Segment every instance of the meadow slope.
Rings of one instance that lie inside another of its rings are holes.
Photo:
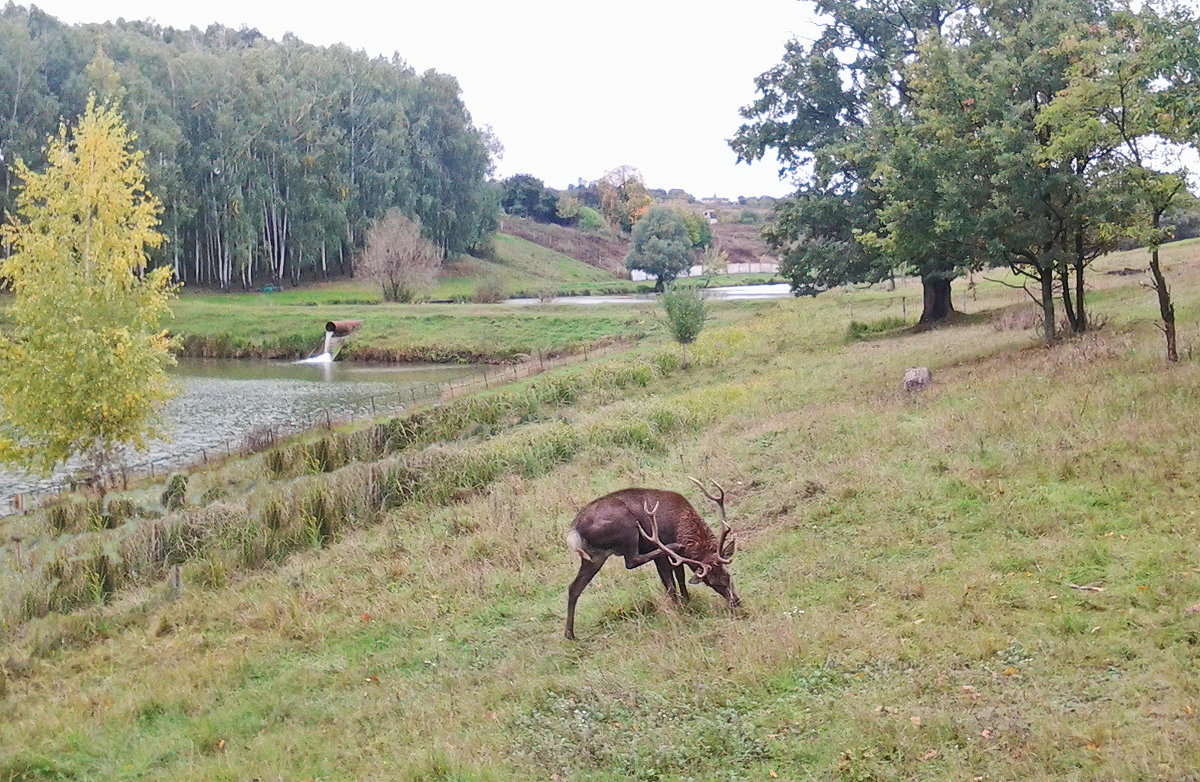
[[[159,584],[117,593],[106,605],[29,621],[0,648],[0,779],[742,780],[1193,780],[1200,765],[1200,640],[1197,479],[1200,474],[1200,366],[1190,358],[1199,318],[1200,261],[1192,244],[1166,249],[1186,361],[1165,366],[1152,295],[1131,278],[1093,273],[1093,310],[1107,322],[1097,333],[1043,348],[1019,311],[1031,306],[1019,291],[982,281],[954,324],[926,332],[899,329],[848,340],[849,311],[867,323],[898,314],[900,298],[920,290],[839,292],[808,300],[725,306],[727,322],[704,333],[688,371],[669,365],[664,347],[644,344],[619,362],[657,367],[647,382],[605,387],[460,432],[452,442],[413,445],[426,471],[406,473],[415,483],[473,453],[501,454],[482,477],[411,497],[271,565],[238,572],[203,556],[186,564],[184,597],[172,601]],[[708,475],[725,483],[740,547],[733,568],[745,610],[732,617],[703,586],[678,610],[664,602],[654,573],[609,563],[581,598],[576,643],[562,639],[565,588],[576,568],[561,539],[576,509],[598,494],[632,484],[690,491],[688,474]],[[252,513],[277,497],[342,485],[368,467],[355,463],[262,486],[240,485],[221,501]],[[899,390],[904,368],[929,365],[936,385],[916,396]],[[1143,264],[1137,253],[1105,259],[1100,269]]]

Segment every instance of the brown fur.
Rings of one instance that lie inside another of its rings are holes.
[[[710,556],[716,553],[716,539],[711,529],[698,514],[688,509],[680,515],[676,522],[676,539],[683,547],[683,554],[689,558],[703,561]]]

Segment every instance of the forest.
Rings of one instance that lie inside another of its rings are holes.
[[[11,212],[18,180],[12,169],[17,159],[40,171],[48,137],[82,113],[89,94],[118,105],[145,156],[149,190],[162,201],[161,228],[168,241],[151,258],[155,265],[170,265],[181,282],[227,289],[345,274],[371,223],[392,207],[420,220],[428,237],[446,257],[475,248],[496,228],[497,200],[488,183],[496,142],[487,130],[474,125],[454,77],[431,70],[419,75],[398,56],[373,57],[345,46],[316,47],[289,36],[274,42],[252,29],[232,29],[219,25],[185,30],[126,20],[92,25],[66,25],[41,10],[8,3],[0,13],[0,211]]]

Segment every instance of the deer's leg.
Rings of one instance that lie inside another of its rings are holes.
[[[686,585],[687,576],[685,567],[682,564],[673,568],[673,573],[678,585],[680,596],[685,603],[690,599]]]
[[[633,569],[652,561],[660,561],[659,557],[665,557],[664,551],[658,549],[642,554],[636,553],[636,548],[633,553],[627,553],[624,555],[625,565],[627,569]],[[678,554],[682,548],[682,544],[677,543],[667,544],[667,548]]]
[[[565,636],[568,640],[576,640],[573,627],[575,610],[578,597],[602,567],[607,558],[606,556],[599,556],[594,560],[588,560],[581,557],[580,568],[575,578],[569,587]]]
[[[679,603],[679,598],[677,594],[673,577],[674,567],[666,558],[661,558],[654,561],[660,578],[664,586],[667,595],[672,603]]]

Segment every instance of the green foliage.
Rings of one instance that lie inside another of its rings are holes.
[[[471,301],[478,303],[497,303],[505,300],[507,295],[502,282],[495,279],[484,279],[478,283],[471,297]]]
[[[0,266],[15,296],[9,315],[14,323],[12,335],[0,338],[0,459],[44,472],[75,454],[83,454],[103,482],[119,448],[128,444],[141,450],[156,432],[159,407],[174,393],[165,369],[173,364],[168,337],[160,326],[174,290],[166,267],[145,273],[146,251],[163,241],[156,229],[159,203],[145,192],[143,154],[130,150],[131,140],[115,107],[98,107],[91,101],[73,131],[63,126],[48,146],[49,168],[39,175],[19,162],[15,170],[23,182],[17,201],[17,216],[2,232],[14,251]]]
[[[683,347],[694,342],[702,331],[706,315],[706,306],[701,289],[693,287],[683,287],[671,286],[659,298],[665,315],[667,328],[673,339]]]
[[[602,215],[596,209],[587,206],[583,206],[579,208],[578,219],[578,227],[586,231],[601,231],[606,229],[607,225]]]
[[[689,268],[692,262],[692,244],[685,221],[677,210],[661,207],[657,207],[650,210],[634,227],[631,245],[626,261],[627,269],[643,271],[657,280],[656,290],[661,290],[664,284],[674,279]]]
[[[508,214],[520,217],[527,217],[539,222],[562,222],[570,215],[559,215],[559,197],[554,191],[547,189],[541,180],[528,174],[517,174],[500,182],[501,189],[500,206]]]
[[[870,335],[882,333],[905,327],[909,324],[905,319],[899,316],[888,316],[878,320],[867,322],[851,321],[847,329],[847,339],[851,341],[860,340]]]
[[[5,169],[19,156],[31,161],[62,116],[74,116],[83,109],[89,88],[118,101],[149,160],[149,188],[165,202],[162,230],[169,241],[153,260],[176,267],[187,284],[258,287],[266,280],[294,282],[302,275],[346,272],[370,225],[392,207],[420,220],[430,240],[453,255],[468,250],[495,229],[497,206],[486,182],[496,141],[471,121],[455,78],[432,70],[418,73],[398,59],[371,56],[344,46],[316,47],[289,36],[273,42],[254,30],[210,26],[203,30],[181,30],[140,21],[66,26],[41,11],[10,4],[0,10],[0,103],[10,108],[0,120]],[[0,213],[12,210],[11,193],[0,190]]]
[[[693,248],[703,249],[712,246],[713,237],[708,219],[701,214],[687,209],[679,209],[678,211],[684,222]]]

